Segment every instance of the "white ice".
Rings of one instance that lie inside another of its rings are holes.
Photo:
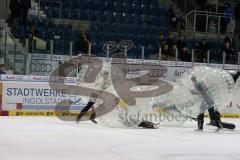
[[[73,122],[64,122],[56,118],[36,117],[0,117],[0,160],[240,160],[240,131],[238,127],[235,131],[224,130],[216,132],[214,127],[206,126],[203,132],[195,131],[196,126],[195,122],[188,122],[181,128],[166,127],[155,130],[147,129],[125,129],[107,128],[98,124],[98,126],[89,122],[83,122],[78,126]],[[225,119],[225,121],[233,122],[240,126],[240,119]]]

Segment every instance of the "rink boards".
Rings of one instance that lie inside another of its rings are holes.
[[[61,104],[65,100],[78,101],[76,100],[82,97],[78,95],[67,95],[68,90],[52,90],[49,84],[49,76],[33,76],[11,75],[1,75],[0,92],[0,115],[5,116],[75,116],[83,106],[87,103],[86,97],[84,97],[78,102],[70,106],[70,108],[68,104]],[[173,67],[169,66],[167,73],[163,79],[170,81],[174,81],[174,80],[188,69],[188,67]],[[221,111],[225,117],[240,117],[240,109],[232,102],[230,105],[225,107]],[[63,80],[67,84],[73,85],[77,85],[77,81],[75,77],[68,77]],[[60,83],[58,82],[64,78],[61,77],[55,77],[54,83]],[[56,111],[56,105],[60,103],[62,107],[62,109]]]

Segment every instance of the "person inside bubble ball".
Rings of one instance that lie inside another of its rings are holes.
[[[191,80],[193,84],[195,89],[193,93],[193,94],[197,94],[200,95],[203,100],[201,103],[200,110],[200,112],[197,118],[198,124],[198,130],[203,130],[204,118],[204,114],[206,110],[208,110],[211,121],[210,123],[214,123],[215,125],[218,129],[222,129],[223,127],[221,123],[220,117],[220,113],[217,111],[215,111],[215,107],[214,109],[215,103],[213,97],[209,91],[206,85],[202,82],[197,80],[197,79],[194,75],[193,77],[192,75]]]

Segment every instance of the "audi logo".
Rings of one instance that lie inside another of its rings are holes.
[[[149,78],[150,77],[157,78],[163,77],[165,73],[165,70],[159,69],[150,69],[148,73]]]
[[[52,65],[51,64],[37,63],[32,63],[31,66],[31,72],[51,72],[52,70]]]

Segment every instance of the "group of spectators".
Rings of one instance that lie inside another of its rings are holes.
[[[182,36],[178,37],[180,38],[176,40],[175,37],[174,33],[171,32],[167,38],[165,39],[164,35],[161,32],[159,35],[157,40],[157,44],[160,48],[161,47],[162,60],[175,60],[176,51],[178,54],[178,59],[182,61],[190,61],[191,59],[189,52],[186,45],[186,38]]]
[[[28,16],[28,12],[31,7],[31,0],[11,0],[9,5],[10,13],[11,11],[10,18],[10,22],[11,32],[14,33],[15,33],[17,25],[20,23],[24,25],[26,25]]]
[[[182,36],[178,37],[180,38],[175,38],[175,37],[174,33],[170,33],[166,39],[162,33],[160,33],[158,37],[157,44],[161,49],[162,56],[162,60],[170,60],[174,61],[176,57],[176,53],[178,53],[178,57],[176,58],[180,61],[192,62],[192,50],[190,50],[187,46],[187,38]],[[223,53],[225,53],[225,63],[228,64],[236,64],[238,59],[238,54],[240,54],[240,50],[239,45],[240,45],[236,40],[234,36],[234,33],[230,32],[224,39],[222,44],[223,44],[221,52],[219,50],[219,57],[222,57]],[[194,52],[194,62],[200,62],[207,63],[208,51],[211,55],[211,47],[209,44],[208,40],[204,38],[202,38],[202,39],[191,46]]]

